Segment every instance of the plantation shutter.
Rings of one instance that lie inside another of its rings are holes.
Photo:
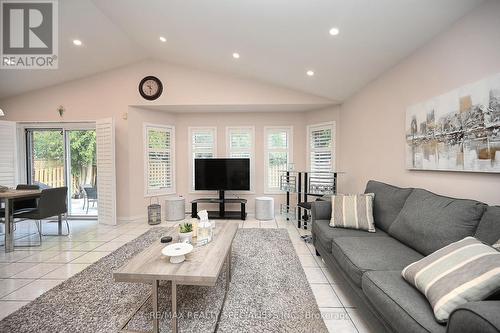
[[[107,118],[96,121],[96,134],[97,178],[98,206],[98,222],[102,224],[117,225],[116,212],[116,180],[115,157],[115,133],[114,122],[112,118]]]
[[[195,191],[195,172],[194,167],[195,163],[194,160],[204,158],[214,158],[216,155],[216,128],[212,127],[197,127],[190,129],[191,137],[191,152],[192,156],[191,165],[191,172],[192,176],[191,183],[191,190]]]
[[[145,149],[146,153],[146,195],[162,195],[175,193],[174,170],[174,128],[170,126],[158,125],[146,125],[145,131],[146,135],[146,145]]]
[[[194,129],[192,135],[192,144],[193,158],[210,158],[214,157],[214,144],[215,140],[214,135],[214,129]]]
[[[253,130],[250,128],[229,128],[229,157],[234,158],[252,158],[252,152],[253,140],[252,136]]]
[[[323,126],[314,126],[310,128],[310,166],[311,172],[331,172],[333,169],[333,158],[332,145],[333,147],[332,136],[333,131],[332,129],[332,125],[327,125]]]
[[[0,185],[10,187],[15,187],[17,182],[17,139],[16,122],[0,121]]]
[[[280,180],[281,172],[288,169],[289,163],[291,163],[291,135],[292,131],[290,127],[277,128],[271,127],[265,129],[266,137],[265,141],[266,149],[265,155],[266,160],[265,177],[266,181],[265,186],[265,192],[269,193],[280,192]]]

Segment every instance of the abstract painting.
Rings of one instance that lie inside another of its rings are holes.
[[[421,103],[412,106],[407,109],[406,118],[407,168],[413,170],[432,170],[478,172],[500,173],[500,73]]]

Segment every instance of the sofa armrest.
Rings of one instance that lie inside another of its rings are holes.
[[[316,201],[311,203],[311,217],[314,224],[315,219],[316,220],[330,220],[331,216],[331,202],[329,201]]]
[[[450,315],[447,330],[448,333],[471,333],[475,332],[488,333],[496,333],[500,332],[500,301],[482,301],[480,302],[471,302],[461,306],[453,311]]]

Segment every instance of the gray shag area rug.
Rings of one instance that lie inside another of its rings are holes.
[[[178,286],[179,332],[328,332],[286,229],[239,229],[233,244],[232,267],[232,280],[225,300],[225,274],[221,274],[215,287]],[[158,227],[152,229],[103,258],[0,321],[0,332],[116,332],[150,292],[151,286],[147,284],[113,282],[112,272],[123,265],[126,261],[166,233],[167,228]],[[170,282],[160,284],[160,332],[170,332]],[[152,305],[148,300],[125,328],[132,330],[147,331],[152,329],[151,319]]]

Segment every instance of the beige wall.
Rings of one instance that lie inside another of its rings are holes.
[[[22,121],[93,121],[101,118],[114,117],[116,125],[117,205],[118,218],[122,221],[144,218],[149,198],[144,198],[144,181],[143,122],[176,125],[176,177],[178,194],[188,195],[187,168],[187,127],[199,125],[213,124],[218,127],[219,157],[225,152],[225,126],[234,125],[251,125],[256,127],[256,151],[258,159],[263,155],[261,137],[264,125],[294,125],[294,160],[300,165],[300,161],[304,161],[305,151],[305,130],[308,118],[305,112],[213,113],[171,113],[144,109],[142,106],[154,106],[175,105],[186,106],[215,105],[223,107],[232,105],[272,109],[290,105],[308,108],[315,105],[329,104],[330,101],[306,94],[258,82],[205,72],[154,61],[148,61],[93,76],[9,98],[0,101],[0,108],[6,112],[6,116],[1,120]],[[157,75],[164,83],[164,94],[155,102],[148,102],[142,99],[137,90],[138,83],[145,75]],[[262,169],[263,161],[256,160],[256,194],[262,194]],[[338,109],[332,108],[321,119],[327,119],[331,113],[332,120],[337,119]],[[62,104],[66,110],[63,118],[59,117],[56,108]]]
[[[344,192],[358,192],[363,190],[367,180],[376,179],[398,185],[422,187],[438,193],[460,197],[477,199],[493,204],[500,204],[500,174],[488,174],[445,172],[411,171],[405,170],[405,110],[409,106],[457,88],[463,85],[500,72],[500,1],[489,1],[484,4],[457,22],[450,30],[439,35],[434,40],[350,98],[341,107],[340,126],[340,169],[346,171],[346,175],[340,177],[340,190]]]

